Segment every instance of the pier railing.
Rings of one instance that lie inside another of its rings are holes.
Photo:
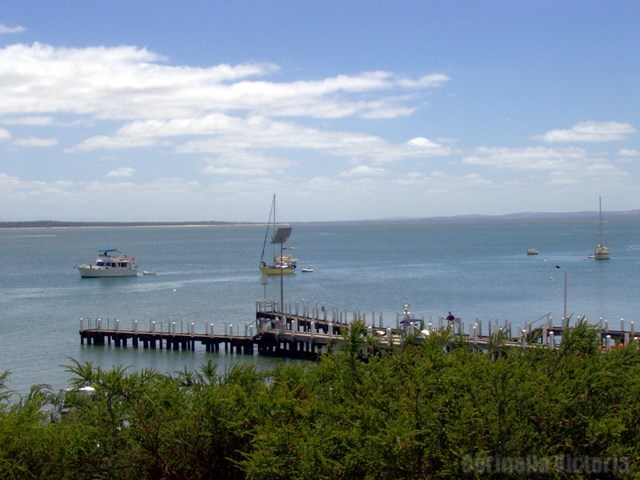
[[[158,321],[151,319],[147,321],[129,320],[131,321],[122,321],[117,318],[89,317],[80,317],[80,331],[91,330],[102,331],[127,332],[151,334],[192,335],[199,335],[212,336],[221,335],[235,337],[253,337],[255,334],[255,323],[251,322],[240,325],[226,322],[221,326],[217,326],[213,323],[204,323],[204,328],[198,328],[194,322],[176,321],[169,320],[165,321]],[[223,332],[219,332],[220,328]]]
[[[512,325],[508,320],[483,322],[477,318],[466,326],[460,317],[451,322],[441,316],[434,318],[416,317],[406,309],[396,315],[394,321],[386,326],[382,313],[330,308],[323,303],[305,301],[281,305],[274,300],[258,300],[256,304],[255,319],[244,323],[204,323],[204,327],[182,320],[136,320],[122,321],[118,318],[84,317],[80,319],[81,342],[86,344],[126,346],[129,341],[136,349],[141,342],[144,348],[195,349],[196,342],[204,345],[208,351],[218,351],[223,344],[225,351],[252,353],[256,346],[260,354],[310,358],[314,358],[341,342],[344,329],[356,321],[365,323],[364,335],[374,338],[380,348],[392,348],[410,337],[418,343],[436,332],[446,331],[476,349],[526,347],[532,346],[554,348],[561,343],[564,329],[571,325],[555,326],[550,312],[517,328],[515,336]],[[636,339],[634,322],[625,323],[621,318],[619,330],[612,329],[608,321],[601,319],[598,326],[603,348],[607,349]]]

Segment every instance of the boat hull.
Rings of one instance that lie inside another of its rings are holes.
[[[295,267],[290,267],[285,266],[281,267],[275,266],[262,266],[260,269],[263,275],[289,275],[295,273]]]
[[[138,273],[136,268],[117,268],[101,267],[89,265],[82,265],[77,267],[82,279],[83,278],[107,278],[128,277],[137,276]]]

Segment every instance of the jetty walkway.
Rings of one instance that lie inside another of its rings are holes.
[[[370,317],[359,311],[349,312],[306,302],[280,307],[277,301],[261,300],[256,302],[255,320],[242,325],[224,324],[223,332],[216,332],[212,323],[205,324],[203,329],[197,329],[194,323],[149,321],[148,325],[138,321],[123,322],[118,319],[81,318],[79,331],[82,344],[97,346],[193,351],[200,347],[209,352],[222,352],[236,354],[272,356],[316,360],[319,355],[329,353],[344,340],[342,334],[349,325],[357,321],[364,322],[366,336],[376,340],[368,343],[378,350],[386,350],[400,347],[408,339],[418,344],[431,334],[449,329],[454,333],[456,342],[465,342],[475,349],[516,348],[537,347],[556,348],[561,341],[565,326],[554,325],[551,315],[547,314],[514,330],[509,322],[483,322],[477,319],[467,325],[458,317],[451,324],[443,317],[425,319],[414,316],[405,304],[404,311],[397,314],[392,326],[385,326],[382,314],[371,312]],[[624,320],[620,320],[620,329],[612,329],[607,321],[600,320],[599,328],[603,350],[636,339],[633,321],[626,330]]]

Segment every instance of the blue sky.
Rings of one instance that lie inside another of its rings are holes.
[[[272,194],[278,195],[278,218],[289,222],[536,212],[595,211],[601,194],[605,211],[640,209],[640,56],[640,3],[636,1],[456,1],[283,1],[50,1],[0,0],[0,221],[47,219],[77,221],[267,221]]]

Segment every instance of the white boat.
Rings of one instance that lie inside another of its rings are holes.
[[[416,334],[420,331],[422,322],[415,315],[409,311],[409,304],[405,303],[403,307],[403,312],[397,314],[397,324],[405,333],[412,334]]]
[[[539,253],[537,249],[533,248],[529,248],[527,251],[527,255],[538,255]]]
[[[60,422],[67,415],[73,411],[86,399],[93,397],[95,394],[95,388],[90,386],[83,386],[85,387],[74,388],[72,387],[61,389],[54,401],[54,408],[51,413],[51,419],[55,422]]]
[[[307,273],[314,272],[314,269],[309,267],[305,267],[301,269],[301,271]]]
[[[98,257],[94,263],[85,264],[76,266],[82,278],[126,277],[137,276],[138,273],[134,258],[123,254],[116,249],[101,249],[99,253]]]
[[[263,246],[260,267],[262,275],[289,275],[294,273],[297,265],[297,259],[283,253],[284,249],[284,244],[288,240],[292,230],[292,226],[284,225],[277,226],[275,216],[275,206],[276,196],[274,195]],[[272,235],[270,243],[279,250],[274,253],[272,261],[269,265],[265,259],[265,251],[268,238],[271,232]]]
[[[601,197],[599,197],[599,240],[593,255],[594,260],[606,260],[610,259],[610,252],[609,248],[605,246],[604,239],[603,224],[602,220]]]
[[[298,259],[296,258],[292,255],[284,253],[285,254],[279,255],[278,254],[275,258],[275,263],[285,264],[289,264],[295,268],[297,265]],[[286,250],[286,247],[282,248]]]

